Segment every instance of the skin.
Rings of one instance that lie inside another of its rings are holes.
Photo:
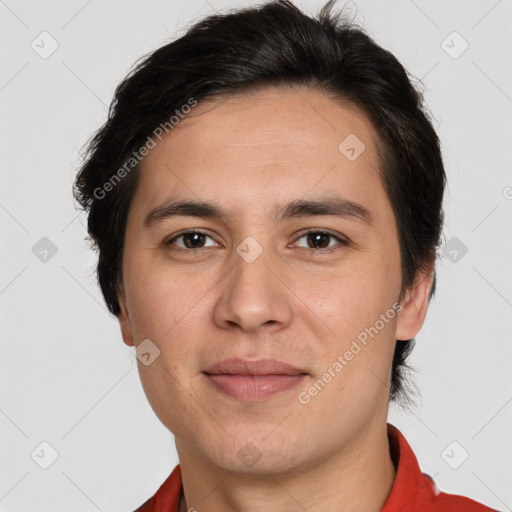
[[[391,490],[396,473],[390,454],[387,433],[390,375],[395,340],[413,338],[419,331],[426,315],[432,271],[420,274],[404,298],[401,311],[306,405],[297,400],[298,393],[311,387],[364,330],[375,323],[398,300],[401,283],[399,243],[395,219],[379,175],[375,129],[362,111],[310,89],[281,90],[268,89],[201,103],[145,157],[128,217],[123,258],[120,327],[125,344],[135,347],[148,337],[161,353],[148,367],[137,361],[142,384],[150,404],[163,424],[174,434],[181,467],[186,508],[212,512],[273,510],[281,512],[338,510],[341,502],[345,511],[380,511]],[[254,359],[273,356],[308,372],[304,384],[257,402],[239,401],[214,389],[201,372],[208,366],[227,357]],[[277,223],[271,215],[275,207],[295,200],[335,193],[366,207],[376,219],[373,227],[355,219],[329,216],[293,218]],[[231,213],[224,220],[190,217],[172,217],[146,230],[142,223],[148,211],[172,198],[218,202]],[[202,253],[186,248],[184,236],[167,246],[163,244],[175,234],[195,228],[207,233]],[[331,252],[317,248],[303,233],[309,227],[351,240],[349,245],[341,245],[336,238],[326,238]],[[337,148],[349,134],[355,134],[367,147],[352,163]],[[264,249],[251,264],[238,255],[236,247],[249,235]],[[250,442],[262,457],[250,468],[236,453]]]

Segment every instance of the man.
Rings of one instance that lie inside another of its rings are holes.
[[[313,20],[287,1],[208,18],[193,26],[186,35],[152,53],[119,85],[109,120],[94,137],[76,183],[75,197],[89,213],[89,231],[99,250],[98,279],[110,311],[118,317],[125,344],[136,347],[140,376],[147,398],[162,423],[174,434],[180,464],[139,511],[368,511],[488,511],[492,510],[468,498],[440,493],[430,477],[422,474],[410,446],[396,427],[387,423],[389,400],[407,402],[403,372],[414,338],[422,326],[435,286],[435,256],[442,228],[445,175],[437,136],[402,65],[361,30],[332,13],[332,1]]]

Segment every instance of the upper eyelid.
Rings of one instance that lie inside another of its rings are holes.
[[[194,233],[198,233],[203,234],[210,237],[213,240],[215,240],[214,237],[207,232],[200,229],[188,229],[177,234],[172,236],[172,237],[167,239],[164,243],[169,244],[175,240],[185,235]]]
[[[305,231],[301,232],[297,237],[297,239],[301,238],[311,233],[324,233],[338,239],[339,241],[348,243],[349,239],[345,236],[341,234],[336,234],[331,231],[331,230],[319,228],[310,228]]]

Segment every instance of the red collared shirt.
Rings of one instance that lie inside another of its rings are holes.
[[[388,434],[391,444],[391,449],[398,461],[397,473],[394,484],[381,512],[498,512],[484,505],[466,497],[440,492],[430,476],[422,473],[415,455],[405,438],[396,427],[388,423]],[[179,512],[179,502],[182,486],[180,465],[177,465],[170,475],[159,488],[155,495],[134,512]]]

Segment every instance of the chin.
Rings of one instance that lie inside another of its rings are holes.
[[[228,471],[240,474],[257,475],[294,473],[308,465],[307,454],[304,450],[304,439],[284,429],[280,431],[276,425],[260,425],[251,428],[246,425],[237,433],[233,427],[228,428],[231,436],[227,434],[217,445],[213,442],[205,443],[206,456],[216,465]]]

